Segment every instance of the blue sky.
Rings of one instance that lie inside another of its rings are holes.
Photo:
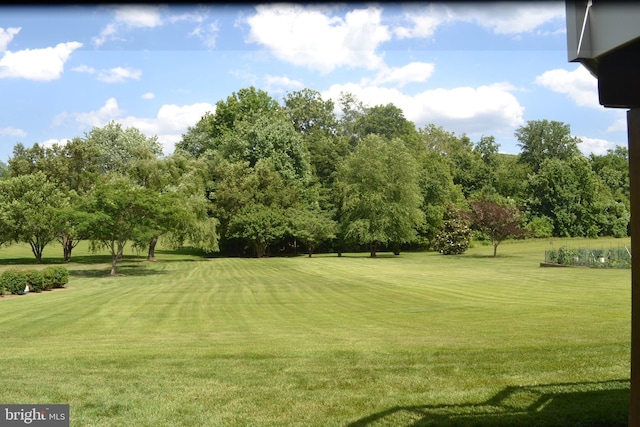
[[[308,87],[337,102],[341,92],[351,92],[368,106],[394,103],[419,127],[432,123],[458,135],[466,134],[474,141],[493,134],[503,153],[520,152],[513,131],[530,120],[555,120],[570,124],[572,134],[583,139],[582,152],[601,154],[618,145],[627,146],[625,109],[606,109],[598,104],[597,80],[579,64],[568,62],[564,2],[540,2],[427,3],[255,4],[196,5],[81,5],[12,7],[0,7],[0,161],[8,161],[17,142],[25,145],[62,143],[113,120],[158,138],[168,155],[182,136],[206,111],[215,111],[215,104],[243,87],[256,86],[280,101],[287,93]]]

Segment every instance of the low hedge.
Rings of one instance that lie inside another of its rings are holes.
[[[28,283],[27,277],[24,271],[14,270],[5,270],[0,276],[0,287],[10,293],[16,295],[22,295],[24,292],[24,290]]]
[[[23,272],[26,277],[30,292],[34,292],[39,293],[45,290],[44,279],[43,274],[38,270],[29,270]]]
[[[39,293],[45,290],[50,290],[54,288],[63,288],[68,283],[69,273],[67,269],[63,267],[48,267],[42,270],[7,270],[0,274],[0,293],[8,292],[15,295],[23,295],[25,288],[28,284],[30,291]]]
[[[48,287],[48,289],[59,288],[65,287],[68,282],[69,278],[69,274],[68,270],[64,267],[57,267],[54,266],[45,268],[42,272],[45,282],[45,287]]]

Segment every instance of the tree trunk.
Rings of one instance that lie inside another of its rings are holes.
[[[123,258],[123,253],[125,242],[118,242],[117,245],[117,249],[116,253],[112,255],[112,261],[111,276],[115,276],[116,274],[117,261]]]
[[[111,276],[115,276],[116,274],[116,269],[118,257],[118,254],[116,254],[112,256],[111,275]]]
[[[148,255],[147,260],[150,261],[155,261],[155,249],[157,244],[158,238],[159,237],[155,236],[153,237],[152,237],[149,244]]]
[[[395,242],[393,243],[392,244],[393,252],[396,256],[400,255],[400,247],[401,247],[400,243],[396,242]]]
[[[264,255],[264,249],[263,245],[257,242],[255,243],[256,257],[258,258],[262,258]]]
[[[499,243],[494,243],[493,248],[494,246],[494,250],[493,257],[496,257],[497,255],[497,248]]]
[[[41,247],[38,243],[34,243],[32,240],[30,243],[31,248],[36,260],[36,264],[41,264],[42,262],[42,257],[43,247]]]
[[[377,253],[377,242],[372,242],[370,245],[370,257],[375,257],[377,256],[376,251]]]
[[[63,252],[64,256],[64,261],[66,262],[70,262],[71,260],[71,255],[73,247],[74,247],[73,242],[73,238],[67,236],[63,236],[62,239]]]

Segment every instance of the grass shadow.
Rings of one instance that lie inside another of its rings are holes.
[[[391,252],[382,251],[384,252],[377,252],[375,256],[372,258],[369,252],[353,252],[343,253],[339,256],[337,253],[325,254],[314,254],[314,256],[319,255],[324,255],[333,256],[344,258],[362,258],[376,260],[374,259],[379,259],[398,258],[402,257],[402,251],[398,256]]]
[[[57,259],[55,258],[43,258],[41,264],[37,264],[34,257],[4,258],[0,259],[0,266],[5,266],[28,265],[61,265],[66,264],[62,258]]]
[[[517,255],[503,254],[498,253],[495,257],[493,254],[462,254],[461,257],[462,258],[487,259],[497,259],[495,260],[502,259],[517,258]]]
[[[71,261],[67,262],[61,257],[43,257],[42,261],[40,265],[51,265],[98,264],[111,263],[111,255],[107,254],[97,254],[93,255],[82,255],[72,256]],[[34,257],[20,257],[16,258],[4,258],[0,259],[0,266],[7,265],[38,265],[36,262]],[[144,261],[146,258],[125,255],[124,260],[130,262]]]
[[[146,276],[166,274],[166,271],[146,268],[146,265],[140,262],[136,264],[130,263],[119,265],[118,264],[116,276],[128,276],[141,277]],[[69,276],[74,277],[93,278],[110,277],[110,265],[103,268],[83,269],[77,269],[69,270]]]
[[[628,409],[630,394],[630,385],[628,380],[610,380],[612,381],[573,383],[508,387],[486,401],[475,404],[454,404],[396,407],[367,416],[350,424],[349,427],[367,427],[376,425],[411,426],[476,426],[480,427],[505,426],[513,427],[520,426],[560,427],[569,426],[598,427],[615,427],[628,425]]]
[[[29,256],[10,258],[0,258],[0,267],[5,266],[67,265],[72,265],[77,264],[81,265],[100,264],[111,264],[111,254],[82,254],[80,255],[72,255],[71,261],[67,262],[61,257],[43,257],[41,264],[37,264],[34,257]],[[188,249],[180,249],[176,250],[156,250],[156,261],[170,261],[174,262],[193,261],[200,261],[212,257],[201,251]],[[137,262],[147,262],[146,254],[136,255],[125,254],[122,261],[134,263]],[[202,258],[180,258],[180,256],[197,257]],[[165,255],[171,258],[163,259],[161,255]]]

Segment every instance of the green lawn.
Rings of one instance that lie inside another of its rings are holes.
[[[476,245],[463,256],[444,256],[433,253],[403,253],[398,257],[384,253],[372,260],[367,254],[325,255],[262,259],[216,258],[204,259],[186,252],[158,251],[159,262],[150,263],[129,254],[118,271],[124,276],[108,278],[109,256],[89,254],[84,244],[75,250],[68,289],[0,299],[0,403],[70,403],[72,426],[356,426],[479,425],[609,426],[626,424],[629,398],[630,270],[606,270],[579,268],[540,268],[549,240],[503,243],[493,259],[491,246]],[[27,246],[0,248],[0,270],[11,267],[34,268],[33,259]],[[629,244],[629,240],[572,240],[571,245],[597,248]],[[63,250],[56,244],[45,250],[45,263],[59,262]],[[567,241],[554,240],[556,249]]]

